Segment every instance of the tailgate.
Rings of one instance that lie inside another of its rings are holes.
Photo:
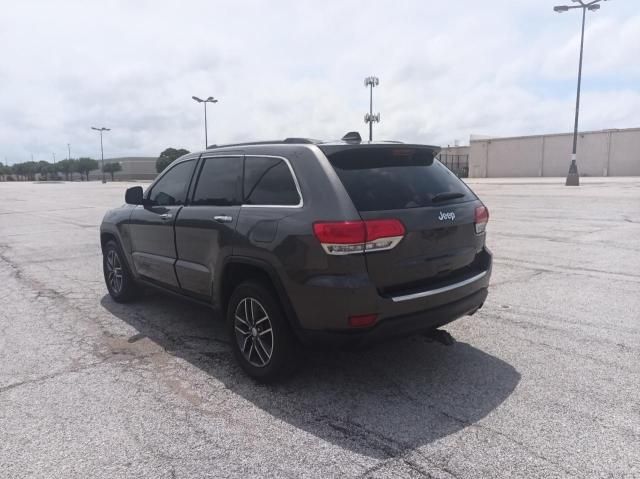
[[[364,145],[326,153],[363,220],[396,219],[404,225],[405,233],[400,242],[390,249],[365,252],[365,258],[370,278],[382,294],[395,293],[427,286],[467,275],[472,271],[478,254],[483,249],[485,234],[475,234],[475,209],[483,205],[466,185],[434,158],[437,148],[412,145]]]

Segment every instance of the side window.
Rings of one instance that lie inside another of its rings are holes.
[[[187,191],[194,167],[195,163],[195,159],[178,164],[169,170],[152,188],[149,198],[155,205],[164,206],[183,205],[186,199]]]
[[[192,205],[199,205],[228,206],[239,204],[239,191],[240,181],[242,174],[242,158],[238,157],[214,157],[205,160],[199,176],[194,195]]]
[[[245,157],[244,189],[244,204],[251,205],[289,205],[294,206],[300,204],[300,198],[293,178],[288,166],[282,159],[262,157]]]

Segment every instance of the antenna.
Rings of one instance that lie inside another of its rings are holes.
[[[344,141],[348,143],[361,143],[362,139],[358,131],[352,131],[347,133],[342,137],[342,141]]]

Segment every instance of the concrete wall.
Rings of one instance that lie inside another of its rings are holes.
[[[548,176],[561,177],[567,174],[572,148],[572,134],[549,135],[507,138],[495,138],[478,140],[472,139],[470,143],[469,177],[527,177]],[[640,128],[621,130],[608,130],[593,132],[584,132],[579,135],[577,159],[580,174],[584,176],[640,176]]]
[[[114,173],[114,180],[149,180],[154,179],[157,175],[155,164],[156,164],[156,158],[150,157],[125,157],[123,158],[115,158],[105,159],[105,163],[118,162],[122,165],[122,171]],[[102,171],[100,169],[92,172],[88,175],[90,180],[100,180],[102,177]],[[110,174],[107,173],[107,179],[110,180]]]

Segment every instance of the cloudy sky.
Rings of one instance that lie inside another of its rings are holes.
[[[221,101],[209,109],[209,143],[302,136],[331,139],[355,129],[366,132],[363,115],[368,108],[368,94],[362,78],[375,73],[381,80],[374,93],[374,110],[381,112],[382,122],[375,126],[374,137],[445,145],[468,140],[470,134],[513,135],[568,131],[572,129],[580,19],[578,12],[555,14],[551,8],[560,0],[473,0],[313,1],[299,0],[243,1],[185,0],[125,1],[0,1],[0,161],[48,160],[66,158],[66,145],[71,142],[72,156],[99,156],[99,139],[89,126],[105,126],[113,129],[105,137],[105,156],[157,156],[166,146],[200,149],[204,142],[202,108],[190,96],[214,96]],[[598,12],[588,14],[581,124],[582,129],[640,127],[640,9],[637,0],[610,0]]]

